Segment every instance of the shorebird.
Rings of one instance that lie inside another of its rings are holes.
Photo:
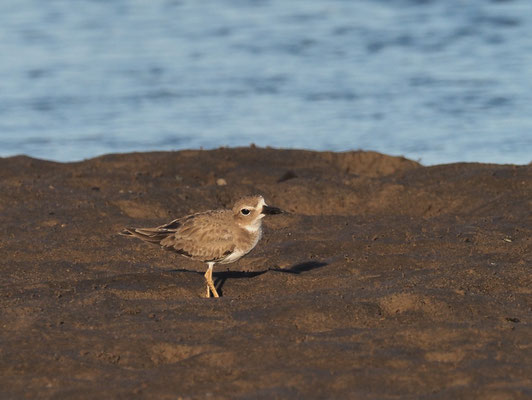
[[[266,205],[263,197],[259,195],[243,197],[235,203],[232,209],[225,209],[211,210],[186,216],[154,228],[126,228],[120,233],[126,236],[135,237],[147,242],[160,245],[163,249],[175,252],[190,259],[197,260],[207,263],[208,268],[204,276],[207,284],[207,293],[206,297],[210,297],[211,291],[214,297],[219,297],[212,278],[214,264],[228,264],[236,261],[248,253],[256,246],[262,235],[262,219],[265,215],[283,213],[280,209]]]

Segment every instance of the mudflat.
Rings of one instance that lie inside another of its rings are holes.
[[[531,399],[532,393],[532,165],[451,164],[426,167],[407,159],[368,152],[335,153],[252,148],[109,155],[76,163],[60,164],[21,156],[0,159],[0,399],[133,399],[236,399],[335,398],[372,399],[422,398],[427,399]],[[203,299],[205,265],[116,234],[125,226],[156,226],[193,212],[228,207],[240,196],[262,193],[268,203],[289,212],[264,220],[264,237],[250,254],[233,264],[216,266],[214,276],[221,298]]]

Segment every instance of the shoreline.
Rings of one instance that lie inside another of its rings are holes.
[[[63,164],[75,164],[89,161],[101,158],[119,156],[125,156],[133,154],[159,154],[189,152],[204,151],[208,152],[222,150],[243,150],[256,148],[258,149],[280,151],[293,151],[319,153],[331,153],[336,154],[359,153],[377,154],[384,155],[388,157],[404,159],[417,163],[425,167],[430,167],[454,164],[474,164],[497,165],[510,165],[523,166],[532,164],[532,158],[527,162],[523,163],[511,162],[490,162],[479,160],[459,160],[426,164],[422,160],[422,156],[417,159],[411,158],[402,154],[391,154],[383,153],[377,150],[365,149],[331,150],[322,150],[299,148],[287,148],[267,146],[265,147],[256,146],[253,142],[248,146],[223,146],[206,149],[202,147],[198,148],[168,149],[141,151],[114,152],[96,155],[86,158],[78,160],[67,160],[65,161],[52,159],[42,158],[26,154],[16,154],[4,156],[0,156],[0,160],[25,157],[35,160]]]

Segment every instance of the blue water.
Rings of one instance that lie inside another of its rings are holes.
[[[525,164],[532,160],[532,1],[528,0],[155,0],[1,0],[0,5],[0,156],[23,154],[60,161],[79,160],[107,153],[250,145],[331,150],[364,149],[405,156],[428,164],[467,161]]]

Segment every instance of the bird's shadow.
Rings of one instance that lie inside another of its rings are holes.
[[[328,262],[312,261],[301,262],[288,268],[269,268],[257,271],[222,271],[213,273],[214,281],[215,286],[220,295],[223,295],[223,286],[228,279],[253,278],[262,275],[268,272],[275,272],[293,274],[299,274],[327,266]],[[176,269],[172,272],[183,272],[200,274],[204,274],[203,272],[193,271],[185,269]]]
[[[326,266],[329,263],[314,261],[308,261],[300,263],[294,265],[289,268],[270,268],[258,271],[222,271],[212,274],[215,278],[215,286],[220,295],[223,295],[223,287],[228,279],[232,279],[251,278],[262,275],[268,272],[275,272],[293,274],[299,274]]]

